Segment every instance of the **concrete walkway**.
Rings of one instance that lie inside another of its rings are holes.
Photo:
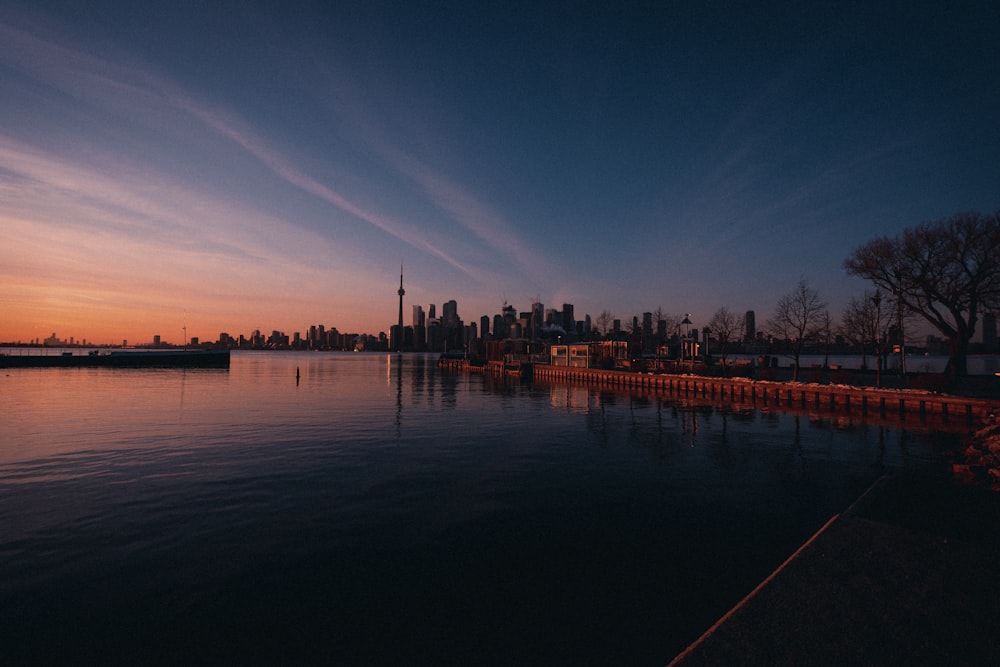
[[[836,517],[767,580],[670,664],[679,666],[730,665],[1000,665],[1000,493],[956,483],[947,470],[908,471],[880,480],[848,510]]]

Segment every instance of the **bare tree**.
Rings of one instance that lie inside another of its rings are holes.
[[[985,216],[977,212],[964,213],[904,230],[900,238],[879,237],[859,247],[843,264],[847,273],[869,279],[877,287],[892,293],[900,306],[918,314],[940,332],[949,343],[948,373],[956,377],[968,375],[967,360],[969,342],[975,331],[981,313],[1000,306],[1000,212]]]
[[[655,330],[657,343],[659,345],[666,343],[678,328],[681,318],[675,314],[667,312],[661,305],[656,308],[652,313],[654,329]],[[659,335],[660,330],[659,325],[660,321],[664,323],[663,330],[665,336],[661,339]]]
[[[727,354],[727,346],[730,341],[740,339],[742,332],[745,327],[745,315],[735,313],[723,306],[716,311],[709,322],[708,326],[715,335],[720,344],[720,355],[724,377],[728,377]]]
[[[638,316],[633,316],[631,319],[626,321],[624,325],[625,331],[631,336],[637,336],[641,334],[641,327],[640,320]]]
[[[615,318],[612,312],[604,309],[596,318],[596,323],[602,337],[606,337],[611,329]]]
[[[805,279],[801,279],[795,289],[778,300],[773,317],[768,320],[767,326],[772,334],[791,343],[794,357],[793,381],[797,381],[801,352],[807,340],[816,336],[823,326],[826,303],[820,300],[817,292],[810,287]]]
[[[877,359],[877,368],[879,372],[879,385],[882,360],[881,353],[881,340],[893,318],[892,310],[879,290],[872,292],[866,290],[861,298],[853,297],[842,314],[840,332],[850,344],[858,347],[862,357],[862,366],[867,368],[867,353],[870,348]]]
[[[830,314],[828,310],[825,310],[820,317],[819,328],[818,332],[822,337],[824,348],[824,358],[823,369],[829,368],[829,359],[830,349],[832,345],[835,326]]]

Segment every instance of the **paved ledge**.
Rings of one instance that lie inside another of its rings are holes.
[[[846,512],[832,520],[785,564],[703,636],[669,664],[678,666],[725,665],[1000,665],[1000,519],[1000,493],[956,483],[947,470],[910,470],[879,481]]]

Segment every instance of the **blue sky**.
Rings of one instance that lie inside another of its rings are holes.
[[[98,341],[179,339],[182,324],[202,338],[275,329],[293,332],[320,323],[345,331],[386,332],[396,317],[399,264],[405,264],[406,308],[455,299],[466,322],[498,312],[505,299],[525,311],[535,297],[550,307],[573,302],[578,317],[608,310],[624,320],[659,307],[704,325],[718,307],[755,311],[761,324],[780,297],[804,277],[829,303],[834,318],[867,284],[845,275],[841,263],[857,245],[959,211],[1000,209],[1000,11],[985,4],[915,7],[901,3],[765,3],[749,9],[742,3],[88,3],[39,1],[0,7],[0,305],[0,340],[25,340],[53,333]]]

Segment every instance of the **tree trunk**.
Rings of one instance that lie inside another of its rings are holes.
[[[949,344],[950,355],[945,371],[949,379],[963,378],[968,375],[968,370],[967,363],[969,342],[968,337],[957,334],[950,339]]]

